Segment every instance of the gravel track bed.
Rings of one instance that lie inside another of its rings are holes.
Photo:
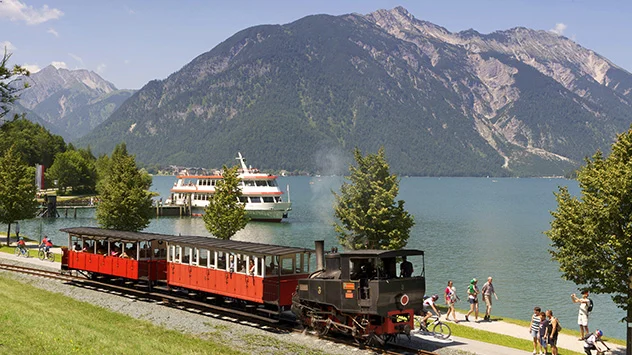
[[[51,292],[57,293],[138,319],[148,321],[156,325],[213,340],[217,340],[235,349],[246,353],[257,354],[282,354],[299,352],[314,354],[356,354],[360,355],[373,354],[373,352],[325,341],[313,336],[295,333],[285,334],[279,334],[252,326],[238,324],[208,315],[199,314],[170,307],[153,302],[142,301],[109,293],[101,292],[66,284],[60,281],[3,271],[2,273],[14,279]],[[463,355],[468,353],[447,348],[434,350],[441,355]],[[3,258],[2,262],[34,267],[32,264],[22,264],[17,261]],[[56,266],[56,270],[60,270],[58,264],[50,264]],[[48,265],[42,268],[49,269]]]

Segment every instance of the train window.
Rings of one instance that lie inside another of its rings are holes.
[[[293,274],[295,271],[295,256],[285,256],[281,258],[281,274]]]
[[[222,251],[218,251],[217,254],[217,268],[221,270],[227,270],[226,267],[226,253]]]
[[[217,266],[216,264],[217,256],[217,252],[213,250],[210,250],[209,253],[209,267],[214,268],[218,267]]]
[[[278,263],[278,258],[274,256],[265,256],[264,262],[265,270],[265,275],[271,275],[269,276],[277,275],[279,274]]]
[[[364,278],[372,278],[377,276],[377,272],[375,266],[375,260],[372,258],[350,258],[349,265],[350,274],[350,278],[354,280],[358,280]]]
[[[209,251],[206,249],[200,249],[198,250],[197,250],[199,257],[198,261],[199,259],[198,265],[204,267],[208,267],[209,255]]]
[[[270,196],[264,196],[263,198],[263,202],[268,203],[272,203],[274,202],[274,198]]]
[[[168,261],[170,262],[174,262],[175,260],[175,246],[171,245],[169,248],[168,257]]]
[[[182,261],[182,263],[186,264],[190,264],[192,260],[192,248],[188,247],[183,247],[184,251]]]

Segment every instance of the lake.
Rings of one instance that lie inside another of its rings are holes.
[[[568,186],[571,193],[580,194],[576,181],[563,179],[471,178],[430,178],[408,177],[401,179],[399,198],[406,201],[405,207],[415,218],[416,224],[412,231],[407,247],[424,250],[428,293],[442,293],[448,280],[453,280],[462,301],[456,304],[458,308],[467,309],[466,288],[471,278],[476,277],[481,288],[488,276],[493,276],[499,300],[494,302],[492,315],[530,320],[534,305],[553,310],[565,328],[578,329],[577,320],[578,305],[571,302],[570,293],[580,293],[573,283],[561,279],[558,265],[549,254],[550,240],[542,233],[550,228],[550,211],[556,208],[554,193],[559,186]],[[313,248],[315,240],[325,240],[326,249],[339,246],[333,228],[333,190],[338,190],[343,180],[339,177],[279,177],[279,187],[290,185],[290,198],[293,204],[289,217],[284,223],[250,222],[245,229],[237,233],[233,239]],[[93,211],[80,211],[78,218],[36,219],[20,222],[21,234],[37,238],[45,234],[52,237],[55,244],[66,244],[67,235],[59,232],[60,228],[76,226],[97,226]],[[609,336],[625,339],[625,324],[618,321],[626,314],[616,307],[608,295],[590,295],[595,304],[589,325],[591,330],[600,328]],[[160,217],[152,220],[146,231],[171,234],[209,235],[201,218]],[[173,176],[156,176],[151,189],[160,193],[164,202],[175,179]],[[484,303],[480,309],[484,314]]]

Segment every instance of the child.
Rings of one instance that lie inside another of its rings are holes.
[[[540,347],[541,351],[540,354],[542,355],[546,355],[547,353],[547,342],[549,335],[548,333],[549,329],[549,321],[546,317],[546,313],[544,312],[540,312],[540,320],[539,333]]]
[[[541,322],[540,316],[541,308],[539,307],[535,307],[534,309],[534,313],[532,316],[530,328],[530,333],[533,339],[533,355],[537,354],[537,350],[539,345],[539,334],[540,320]]]

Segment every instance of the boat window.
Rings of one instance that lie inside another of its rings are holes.
[[[276,180],[268,180],[268,186],[272,187],[276,187],[278,186]]]
[[[275,198],[277,203],[278,203],[282,202],[282,198],[279,196],[278,196]]]
[[[281,259],[281,274],[284,275],[289,274],[293,274],[295,270],[295,255],[290,255],[292,256],[283,256]]]
[[[253,203],[261,203],[261,198],[258,196],[253,196],[255,197],[250,197],[250,202]]]
[[[214,179],[210,181],[210,185],[213,186],[217,185],[216,184],[216,179],[215,181]]]
[[[244,181],[245,185],[246,186],[255,186],[255,182],[251,180],[246,180]]]
[[[267,184],[265,180],[257,180],[256,182],[256,186],[260,187],[264,187],[268,185]]]
[[[247,197],[243,196],[240,196],[239,198],[239,202],[243,203],[247,203],[248,201]]]
[[[273,203],[274,202],[274,198],[270,196],[264,196],[263,198],[263,202],[269,203]]]

